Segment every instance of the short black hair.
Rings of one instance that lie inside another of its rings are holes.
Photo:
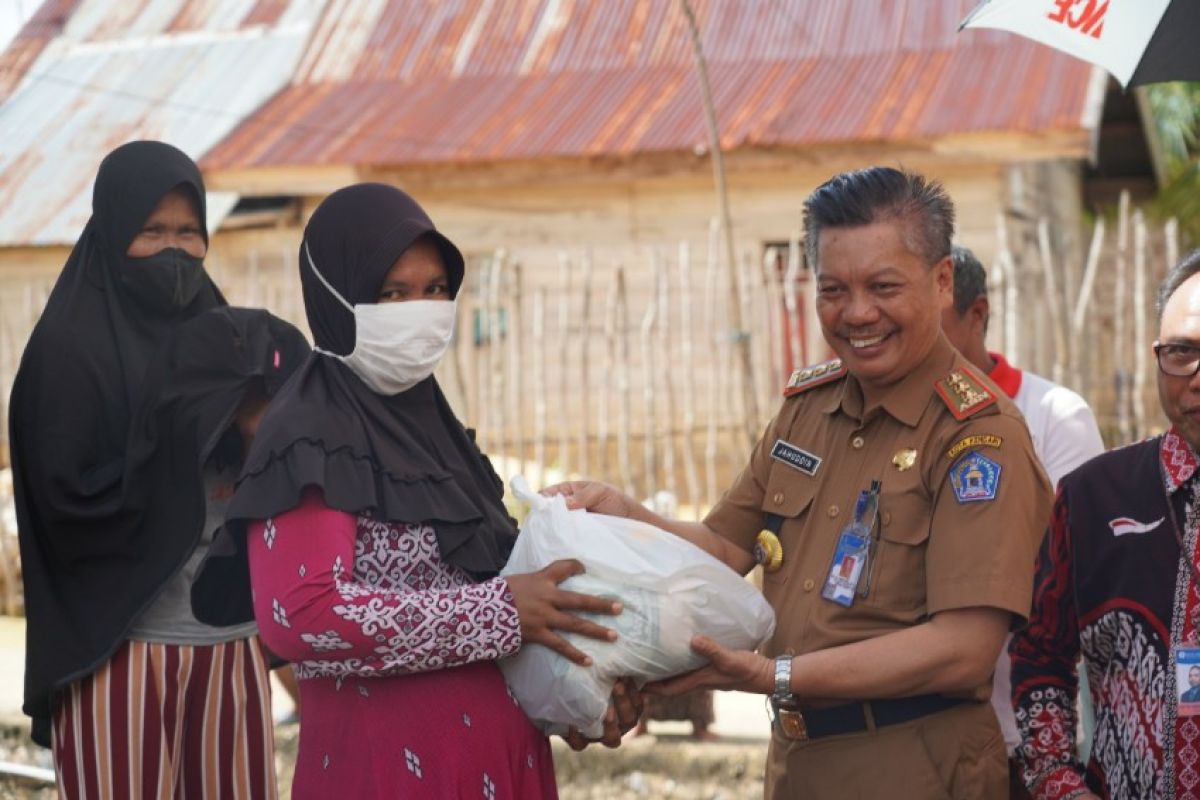
[[[858,227],[895,219],[904,219],[912,223],[907,230],[906,244],[913,253],[922,257],[930,267],[950,254],[955,218],[953,203],[940,183],[892,167],[874,166],[867,169],[845,172],[835,176],[817,188],[805,201],[803,214],[806,254],[811,268],[816,269],[819,234],[826,227]]]
[[[982,264],[970,249],[957,245],[952,247],[951,253],[954,269],[954,307],[958,316],[962,317],[977,298],[988,296],[986,271]]]
[[[1200,271],[1200,249],[1195,249],[1188,254],[1169,271],[1159,288],[1156,304],[1157,319],[1161,322],[1163,311],[1169,299],[1182,284]]]

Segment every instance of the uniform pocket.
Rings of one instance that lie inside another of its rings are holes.
[[[879,535],[869,567],[871,584],[866,602],[898,610],[914,608],[924,603],[926,594],[926,550],[930,533],[931,501],[918,489],[907,491],[883,492],[880,497],[879,520]]]
[[[803,529],[805,517],[816,493],[816,480],[792,468],[782,464],[771,467],[762,503],[765,527],[766,515],[773,514],[783,518],[778,534],[783,550],[783,565],[774,572],[764,572],[763,583],[777,585],[785,583],[793,570],[789,568],[788,555],[799,551],[798,540]]]

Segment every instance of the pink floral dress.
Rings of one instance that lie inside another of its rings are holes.
[[[550,744],[525,717],[508,690],[494,660],[515,653],[521,646],[519,619],[506,582],[501,577],[475,584],[466,572],[441,560],[434,531],[430,525],[380,522],[327,508],[318,493],[310,491],[296,509],[250,526],[248,546],[256,615],[263,640],[274,653],[293,662],[300,682],[302,723],[292,794],[293,798],[440,798],[557,798]]]

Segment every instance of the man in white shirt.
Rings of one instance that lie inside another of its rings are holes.
[[[1008,363],[1002,355],[987,350],[985,341],[990,311],[987,293],[986,274],[982,265],[970,250],[957,246],[952,249],[954,268],[954,303],[943,312],[942,327],[952,344],[1012,399],[1026,419],[1036,453],[1052,484],[1056,486],[1061,478],[1105,449],[1094,414],[1083,398],[1073,391],[1035,374],[1024,372]],[[1010,758],[1020,741],[1010,697],[1010,661],[1006,644],[997,662],[992,699],[1005,739]],[[1081,685],[1081,709],[1085,736],[1080,739],[1081,749],[1086,755],[1092,730],[1091,705]]]

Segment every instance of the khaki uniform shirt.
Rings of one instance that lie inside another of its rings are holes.
[[[987,606],[1010,612],[1019,623],[1029,612],[1035,558],[1049,515],[1053,492],[1035,456],[1027,428],[1012,403],[940,336],[928,357],[873,407],[865,407],[860,384],[849,374],[803,388],[787,398],[732,487],[704,521],[710,528],[740,547],[751,551],[768,512],[781,516],[782,567],[764,574],[764,593],[777,614],[777,627],[765,655],[802,654],[865,640],[922,623],[938,611]],[[857,497],[875,479],[882,481],[875,546],[859,583],[869,581],[869,592],[848,608],[821,597],[841,531],[852,521]],[[772,457],[779,440],[793,446],[791,459]],[[803,469],[794,466],[796,447],[821,461],[801,457]],[[971,695],[982,700],[990,696],[990,685],[982,685]],[[996,469],[980,477],[978,455]],[[957,490],[950,477],[954,466],[961,488]],[[946,379],[944,399],[935,386]]]

